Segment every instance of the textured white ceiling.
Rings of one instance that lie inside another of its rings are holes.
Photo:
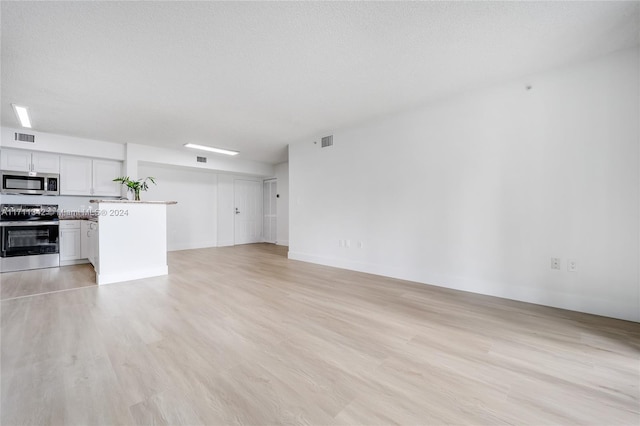
[[[428,102],[435,98],[615,51],[640,44],[639,2],[299,2],[274,3],[228,2],[1,2],[1,125],[18,126],[9,103],[29,105],[35,130],[119,142],[134,142],[182,149],[182,143],[191,142],[239,150],[243,158],[272,162],[285,160],[287,143],[315,138],[356,123]]]

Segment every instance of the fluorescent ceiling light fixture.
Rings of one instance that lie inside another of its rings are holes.
[[[189,143],[184,144],[184,147],[202,150],[222,154],[233,156],[234,156],[240,153],[239,152],[212,147]]]
[[[26,107],[20,106],[13,104],[12,105],[14,111],[20,122],[22,127],[28,128],[32,128],[28,112],[28,108]]]

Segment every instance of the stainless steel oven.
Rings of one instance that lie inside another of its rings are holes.
[[[19,194],[42,195],[59,195],[59,174],[52,174],[32,172],[0,171],[1,192],[5,194]]]
[[[2,204],[0,208],[0,272],[6,272],[59,266],[59,221],[57,211],[57,205],[22,205]]]

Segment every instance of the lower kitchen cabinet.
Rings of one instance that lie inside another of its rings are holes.
[[[81,220],[65,220],[60,221],[59,230],[60,245],[59,249],[60,255],[60,265],[63,266],[83,263],[87,263],[87,257],[83,251],[83,246],[87,246],[86,239],[86,233],[83,233],[83,222],[88,222]]]
[[[85,221],[83,224],[83,233],[84,241],[83,250],[83,256],[86,255],[87,259],[93,265],[95,270],[98,271],[98,222],[94,221]]]
[[[91,222],[86,220],[81,220],[81,257],[87,259],[91,258],[90,251],[91,253],[90,234],[90,226],[89,226]]]

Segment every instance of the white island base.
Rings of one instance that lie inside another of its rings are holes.
[[[177,203],[173,201],[138,201],[116,200],[91,200],[92,203],[97,203],[99,212],[98,227],[98,241],[94,264],[97,284],[102,285],[168,274],[167,255],[167,226],[166,213],[167,205]]]

